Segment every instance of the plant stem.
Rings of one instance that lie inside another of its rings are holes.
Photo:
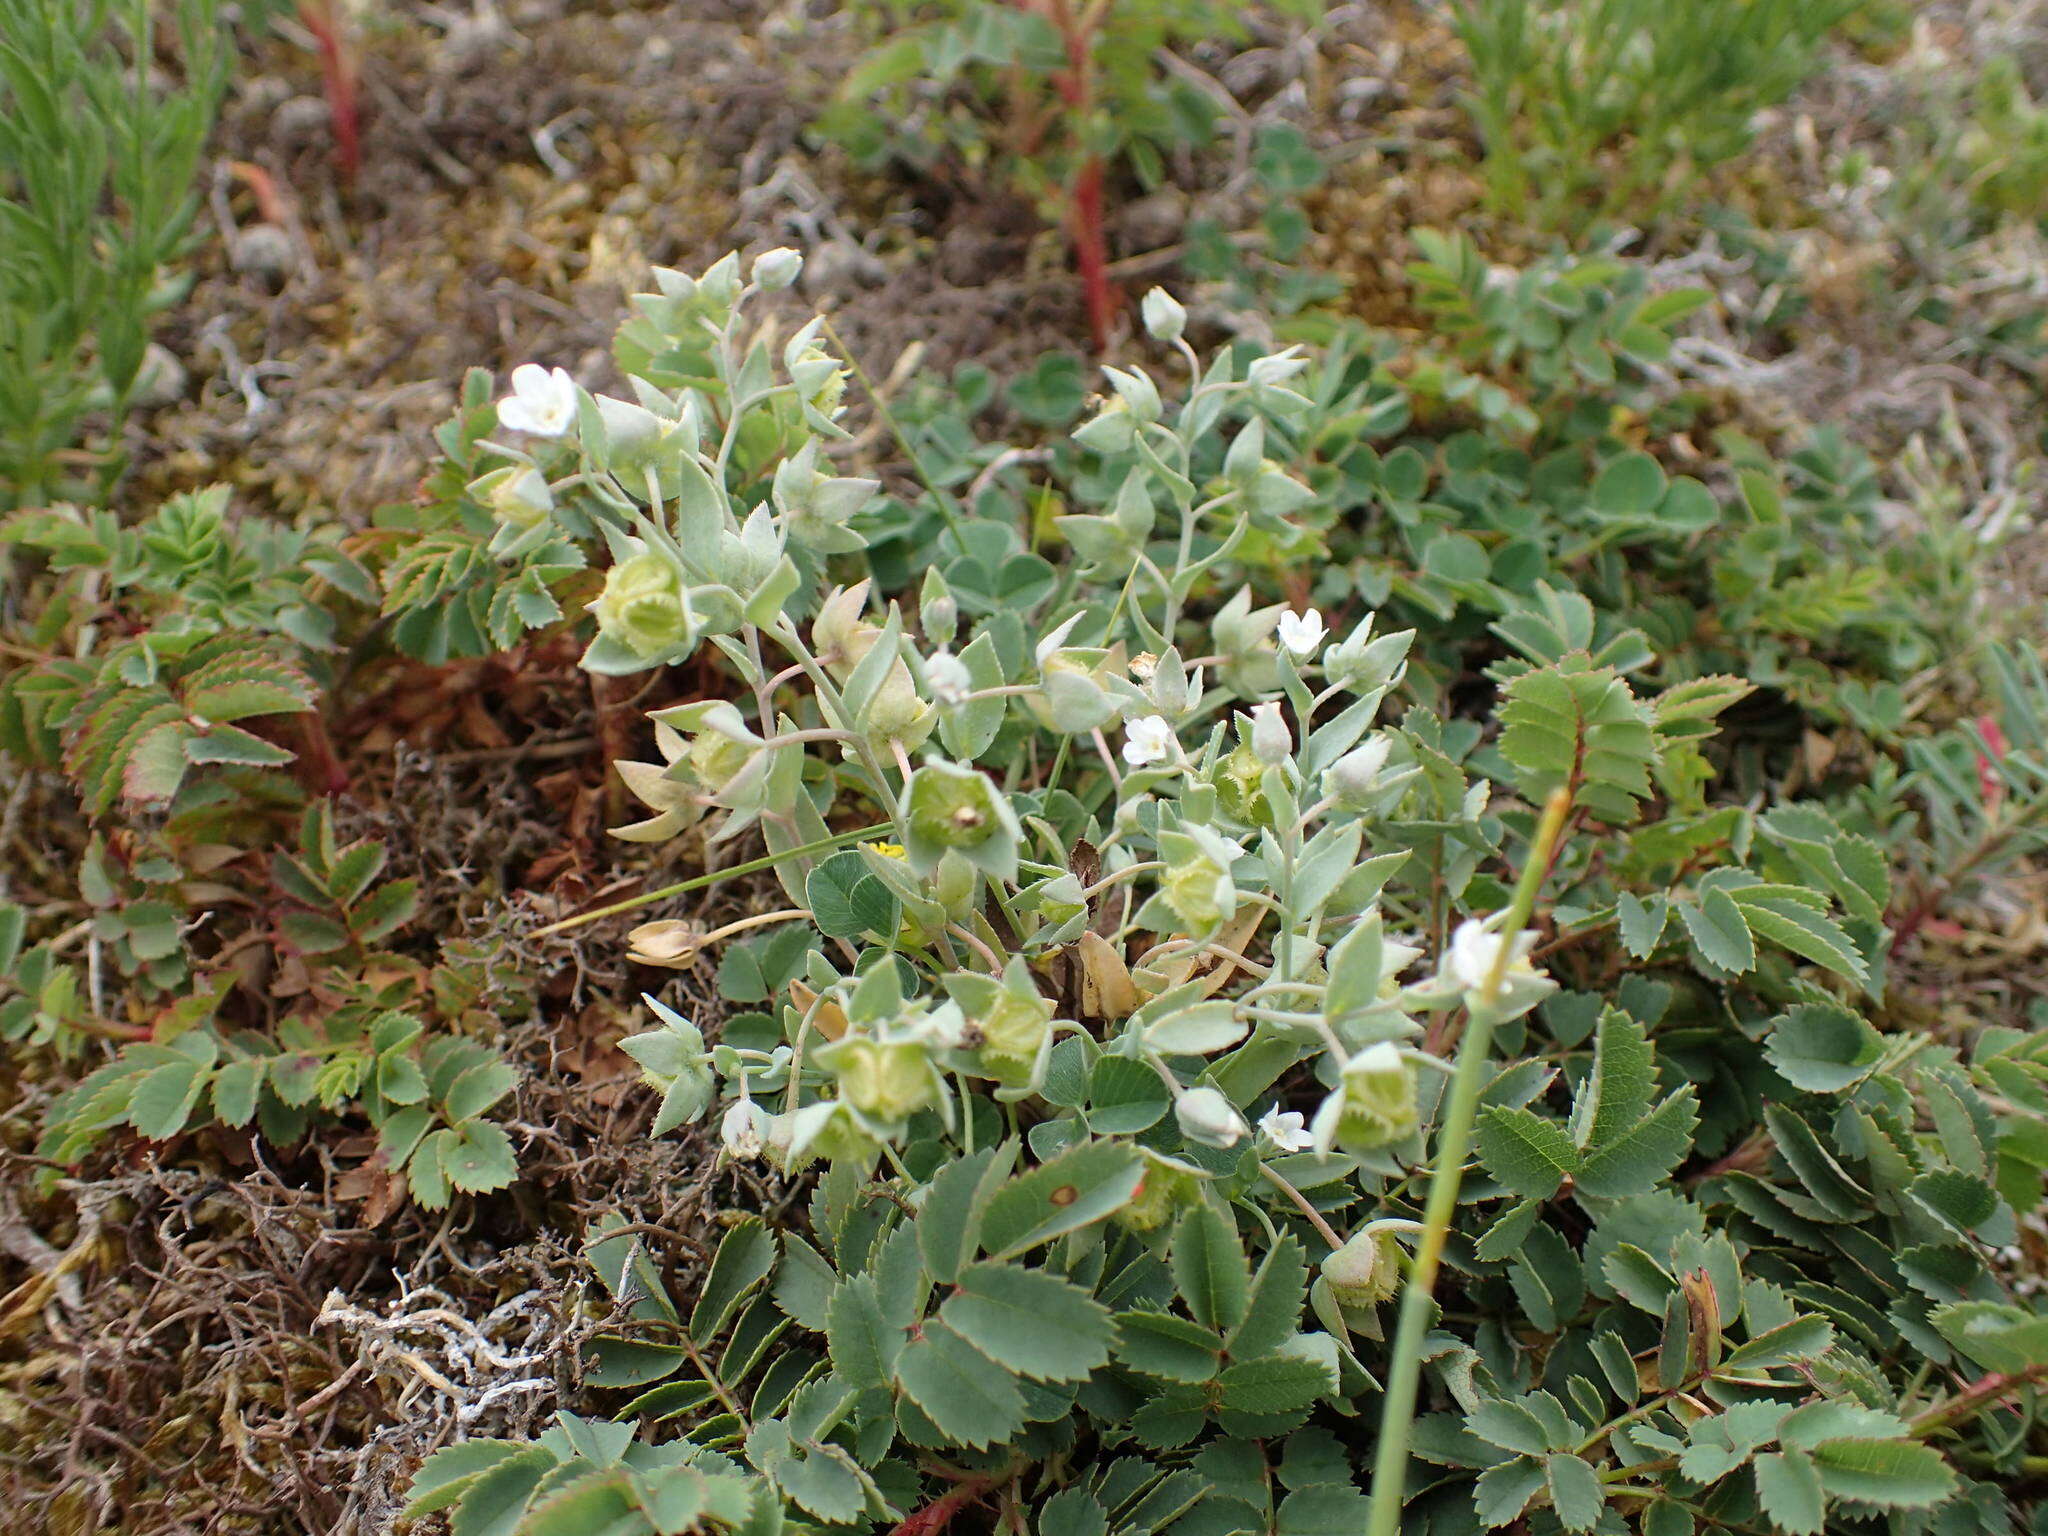
[[[767,869],[787,858],[802,857],[893,832],[893,823],[884,823],[839,833],[792,849],[696,877],[601,908],[564,919],[534,931],[532,937],[543,937],[634,910],[729,879]]]
[[[1519,933],[1526,927],[1570,809],[1570,794],[1561,788],[1547,802],[1501,929],[1493,965],[1470,1005],[1470,1015],[1437,1136],[1437,1159],[1425,1211],[1423,1229],[1399,1312],[1372,1483],[1367,1536],[1399,1536],[1412,1423],[1420,1379],[1422,1346],[1435,1282],[1457,1199],[1478,1101],[1489,1058],[1495,1007]]]

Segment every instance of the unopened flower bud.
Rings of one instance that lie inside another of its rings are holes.
[[[872,1120],[897,1123],[934,1103],[940,1085],[924,1044],[913,1040],[883,1041],[864,1036],[847,1036],[821,1049],[816,1056],[836,1077],[841,1100]]]
[[[1416,1101],[1416,1069],[1391,1042],[1381,1042],[1357,1052],[1343,1067],[1339,1087],[1326,1098],[1312,1124],[1317,1146],[1324,1153],[1336,1148],[1357,1152],[1377,1149],[1411,1135],[1419,1122]]]
[[[1203,1086],[1184,1092],[1175,1102],[1176,1122],[1183,1135],[1192,1141],[1227,1150],[1247,1134],[1244,1120],[1228,1098],[1214,1088]]]
[[[778,247],[765,252],[756,258],[751,269],[751,278],[755,285],[765,291],[775,291],[788,288],[794,283],[801,271],[803,260],[801,252],[785,247]]]
[[[763,1150],[767,1128],[767,1115],[749,1098],[743,1097],[730,1105],[721,1120],[721,1140],[724,1151],[735,1160],[751,1160],[758,1157]]]
[[[948,651],[940,650],[925,662],[925,676],[932,700],[939,705],[949,707],[962,703],[974,685],[968,668],[958,657]]]
[[[1379,784],[1381,773],[1391,752],[1392,740],[1384,735],[1377,735],[1341,757],[1326,770],[1323,776],[1323,789],[1342,807],[1355,810],[1365,808]]]
[[[1261,763],[1270,767],[1286,761],[1291,757],[1294,746],[1292,735],[1279,704],[1273,700],[1255,706],[1251,716],[1250,745],[1253,753]]]
[[[611,569],[600,597],[589,605],[601,631],[642,657],[651,659],[681,648],[693,635],[693,618],[681,571],[666,554],[647,550],[623,560]]]
[[[1162,288],[1155,286],[1144,297],[1141,303],[1141,316],[1146,330],[1153,338],[1162,342],[1171,343],[1180,339],[1184,332],[1187,316],[1184,306]]]

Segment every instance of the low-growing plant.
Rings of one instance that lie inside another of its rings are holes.
[[[1485,149],[1480,168],[1493,201],[1506,212],[1547,228],[1574,232],[1599,219],[1650,220],[1681,198],[1695,175],[1747,149],[1756,113],[1789,97],[1812,71],[1830,31],[1868,6],[1868,0],[1702,0],[1674,7],[1647,0],[1457,0],[1455,21],[1474,68],[1468,104]]]
[[[484,948],[448,939],[424,960],[398,943],[419,906],[415,879],[383,880],[387,851],[374,840],[341,841],[329,797],[347,786],[321,717],[341,670],[343,624],[374,609],[379,588],[335,531],[232,516],[225,487],[173,498],[140,524],[67,506],[18,513],[0,528],[0,544],[14,554],[22,661],[0,678],[0,747],[21,767],[57,770],[74,786],[91,830],[77,874],[77,895],[88,917],[78,928],[25,947],[28,914],[14,906],[0,926],[0,971],[13,995],[0,1008],[0,1037],[68,1059],[110,1040],[119,1050],[51,1105],[41,1155],[67,1164],[116,1131],[160,1142],[211,1126],[255,1129],[282,1146],[342,1112],[362,1113],[378,1136],[377,1166],[430,1206],[445,1204],[449,1191],[496,1188],[514,1172],[505,1132],[481,1116],[514,1085],[494,1047],[460,1035],[487,994],[515,1014],[518,994]],[[66,954],[82,940],[91,957],[83,968]]]
[[[87,417],[103,414],[110,423],[105,442],[82,458],[108,472],[120,465],[119,424],[143,366],[153,317],[177,297],[182,280],[169,268],[184,249],[197,200],[193,188],[198,158],[212,126],[229,56],[217,0],[183,0],[163,8],[142,0],[93,0],[84,4],[7,0],[0,7],[0,508],[39,505],[77,483],[67,463]]]
[[[2048,109],[2038,105],[2028,90],[2019,61],[2010,54],[1999,54],[1987,62],[1977,85],[1971,116],[1956,148],[1966,174],[1965,187],[1972,200],[1987,210],[2039,218],[2048,201]]]
[[[1167,48],[1246,36],[1241,9],[1205,0],[930,0],[914,6],[859,6],[861,24],[876,38],[817,119],[816,131],[868,166],[900,161],[918,170],[1012,187],[1070,233],[1096,351],[1106,347],[1115,310],[1105,226],[1116,182],[1128,176],[1147,188],[1162,184],[1170,159],[1210,141],[1219,109],[1211,93],[1160,63]],[[1292,3],[1275,8],[1308,19],[1315,9]],[[1295,144],[1319,178],[1321,168],[1296,135]]]
[[[585,665],[630,674],[716,653],[731,693],[655,712],[659,761],[618,765],[651,814],[624,837],[759,837],[791,904],[708,935],[662,919],[632,935],[638,959],[679,966],[752,927],[720,969],[734,995],[769,1007],[727,1019],[715,1040],[666,1004],[626,1046],[663,1096],[654,1131],[715,1118],[723,1157],[816,1179],[803,1222],[737,1221],[686,1309],[635,1234],[600,1221],[588,1235],[613,1327],[591,1350],[585,1382],[633,1392],[611,1424],[567,1413],[540,1441],[460,1443],[427,1463],[413,1510],[451,1509],[457,1532],[939,1530],[971,1507],[987,1528],[1048,1533],[1592,1530],[1809,1532],[1870,1518],[1929,1533],[1982,1519],[2023,1449],[2047,1355],[2038,1310],[2002,1284],[1999,1254],[2040,1194],[2048,1072],[2018,1033],[1987,1034],[1971,1051],[1883,1028],[1891,873],[1880,849],[1811,803],[1724,794],[1717,720],[1751,685],[1712,674],[1643,684],[1655,657],[1578,593],[1544,585],[1492,627],[1499,649],[1484,678],[1409,666],[1430,644],[1343,594],[1338,622],[1245,585],[1320,538],[1316,488],[1269,451],[1331,408],[1301,352],[1196,354],[1168,295],[1147,298],[1147,323],[1184,375],[1177,388],[1123,368],[1074,434],[1088,459],[1053,519],[1074,551],[1062,567],[1032,552],[1036,523],[1001,500],[936,497],[928,561],[891,594],[859,578],[874,482],[829,473],[844,367],[806,326],[776,356],[745,329],[747,300],[795,275],[783,252],[661,280],[642,321],[707,366],[693,378],[635,372],[632,403],[538,371],[516,376],[471,495],[499,509],[505,553],[599,530],[609,558]]]

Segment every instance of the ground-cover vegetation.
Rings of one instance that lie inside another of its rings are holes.
[[[628,241],[665,169],[641,155],[587,245],[624,304],[540,344],[471,332],[436,350],[439,430],[411,444],[403,499],[280,505],[244,460],[198,464],[118,388],[62,388],[29,456],[2,461],[0,1032],[1,1415],[9,1489],[46,1529],[577,1532],[1754,1532],[2031,1530],[2042,1456],[2041,1206],[2048,1150],[2038,890],[2048,831],[2048,679],[2037,625],[2036,441],[2016,435],[2032,311],[2011,294],[1927,353],[1978,402],[1900,435],[1901,394],[1781,397],[1844,302],[1814,263],[1836,229],[1896,229],[1923,286],[1867,302],[1933,326],[1943,239],[2026,241],[2027,53],[1942,82],[1973,123],[1888,177],[1924,124],[1842,145],[1777,132],[1845,80],[1937,89],[1896,16],[1868,7],[1469,4],[1362,33],[1353,17],[1115,5],[874,7],[775,23],[827,63],[739,162],[744,253],[718,228],[653,253]],[[299,262],[228,269],[285,314],[328,232],[377,225],[394,156],[426,155],[378,59],[408,23],[308,8],[282,39],[328,61],[296,176],[332,189],[314,226],[275,156],[214,177],[214,223],[258,214]],[[1026,277],[989,301],[1001,347],[948,347],[930,302],[875,327],[870,264],[927,215],[997,224],[1006,185],[1038,207],[1018,261],[1055,259],[1046,324],[1025,324]],[[92,122],[169,102],[148,207],[187,197],[220,29],[63,11],[134,77]],[[1327,209],[1366,163],[1395,201],[1375,274],[1315,270]],[[610,175],[599,110],[551,101],[530,139],[566,208]],[[291,375],[240,361],[230,292],[200,276],[201,334],[253,439]],[[1815,236],[1713,208],[1723,165],[1749,188],[1806,172]],[[84,240],[115,273],[138,202],[106,171]],[[63,354],[77,378],[144,333],[88,318]],[[167,219],[144,288],[208,256]],[[1463,178],[1464,205],[1419,216],[1423,164]],[[437,16],[451,52],[516,46]]]

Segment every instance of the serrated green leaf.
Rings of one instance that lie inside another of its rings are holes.
[[[1884,1054],[1883,1038],[1857,1013],[1833,1003],[1804,1003],[1787,1010],[1774,1020],[1764,1051],[1772,1066],[1790,1083],[1806,1092],[1830,1094],[1843,1092],[1865,1079]]]
[[[1571,1531],[1589,1531],[1597,1524],[1607,1503],[1604,1489],[1593,1467],[1583,1459],[1573,1454],[1557,1453],[1545,1459],[1545,1479],[1553,1509],[1562,1525]]]
[[[1723,1373],[1749,1373],[1817,1358],[1834,1345],[1835,1329],[1824,1317],[1809,1314],[1797,1317],[1761,1333],[1725,1354],[1718,1368]]]
[[[1081,1380],[1107,1361],[1118,1330],[1108,1310],[1082,1289],[1046,1271],[984,1261],[967,1266],[958,1276],[956,1292],[943,1303],[939,1314],[952,1329],[1001,1366],[1036,1381]]]
[[[442,1168],[450,1186],[468,1193],[480,1193],[502,1188],[511,1183],[517,1175],[517,1161],[508,1135],[502,1127],[493,1122],[477,1120],[466,1123],[457,1128],[441,1151]]]
[[[1815,1536],[1824,1529],[1825,1501],[1820,1475],[1811,1458],[1800,1451],[1759,1455],[1754,1461],[1753,1468],[1759,1502],[1770,1521],[1787,1536]]]
[[[984,1251],[997,1258],[1011,1258],[1065,1233],[1107,1218],[1134,1198],[1145,1178],[1145,1161],[1133,1147],[1117,1142],[1091,1141],[1071,1148],[1039,1167],[1009,1180],[989,1199],[983,1215],[981,1241]]]
[[[922,1325],[919,1336],[908,1343],[897,1358],[894,1375],[898,1385],[942,1434],[957,1444],[979,1447],[1006,1440],[1024,1425],[1025,1401],[1013,1375],[977,1350],[943,1321],[931,1320]]]
[[[1813,1447],[1812,1457],[1828,1495],[1887,1508],[1926,1508],[1946,1500],[1956,1489],[1958,1477],[1935,1448],[1906,1439],[1873,1440],[1847,1439],[1827,1441]]]
[[[185,1129],[199,1098],[212,1076],[209,1066],[198,1061],[182,1060],[165,1063],[144,1073],[137,1082],[129,1102],[127,1120],[139,1134],[150,1140],[166,1140]]]
[[[1510,1524],[1521,1516],[1537,1493],[1545,1488],[1545,1463],[1530,1457],[1518,1457],[1487,1469],[1475,1482],[1473,1492],[1475,1508],[1482,1528],[1493,1529]]]
[[[1207,1328],[1226,1333],[1241,1321],[1249,1298],[1250,1270],[1236,1226],[1225,1210],[1205,1200],[1188,1206],[1176,1227],[1171,1250],[1171,1267],[1176,1287],[1194,1319]]]
[[[1545,1199],[1556,1193],[1565,1178],[1577,1172],[1580,1157],[1564,1127],[1521,1106],[1493,1106],[1484,1109],[1475,1130],[1475,1148],[1489,1175],[1516,1193],[1527,1198]]]
[[[776,1256],[776,1237],[759,1217],[745,1217],[733,1225],[723,1237],[704,1278],[688,1322],[689,1335],[703,1345],[719,1339],[741,1302],[772,1272]]]
[[[1135,1370],[1172,1381],[1199,1382],[1209,1381],[1218,1371],[1223,1344],[1222,1337],[1187,1318],[1158,1310],[1134,1309],[1117,1314],[1116,1356]]]
[[[1719,970],[1734,975],[1746,973],[1755,966],[1755,947],[1744,912],[1725,891],[1716,886],[1701,890],[1697,903],[1678,903],[1677,909],[1690,937],[1708,963]]]
[[[1612,1140],[1585,1155],[1576,1175],[1576,1187],[1590,1197],[1618,1199],[1647,1194],[1659,1186],[1691,1149],[1698,1118],[1693,1086],[1688,1083],[1631,1126],[1616,1133]]]

